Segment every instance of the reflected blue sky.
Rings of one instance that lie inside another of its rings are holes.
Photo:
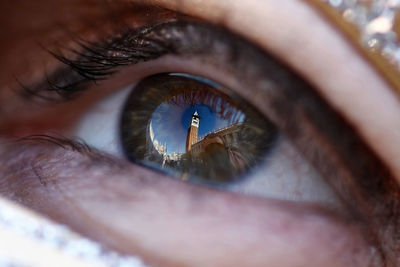
[[[220,118],[212,109],[205,105],[199,105],[180,107],[174,104],[163,103],[154,111],[152,119],[152,125],[154,133],[154,140],[157,140],[159,144],[165,144],[167,148],[167,154],[170,154],[174,152],[181,153],[185,153],[186,139],[188,129],[192,116],[196,110],[200,116],[199,133],[200,138],[211,132],[222,128],[228,126],[228,121]]]

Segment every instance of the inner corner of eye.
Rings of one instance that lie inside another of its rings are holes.
[[[167,173],[176,178],[202,184],[213,185],[225,185],[235,182],[244,177],[261,163],[273,147],[277,139],[277,129],[273,124],[254,108],[230,90],[208,79],[183,73],[169,73],[150,76],[140,81],[128,96],[121,113],[119,126],[122,152],[130,161],[142,164]]]

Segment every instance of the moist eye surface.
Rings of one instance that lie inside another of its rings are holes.
[[[256,110],[228,89],[206,79],[184,74],[172,73],[170,74],[160,74],[148,77],[139,83],[128,98],[123,111],[121,122],[121,139],[124,152],[131,161],[138,162],[166,172],[181,179],[210,184],[229,183],[239,179],[256,167],[261,160],[273,149],[277,133],[275,126]]]

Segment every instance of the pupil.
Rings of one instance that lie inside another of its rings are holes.
[[[208,80],[199,77],[174,73],[172,74],[159,74],[145,78],[139,83],[128,98],[123,111],[121,121],[121,137],[123,150],[128,159],[166,172],[175,177],[188,181],[210,184],[224,184],[236,181],[255,168],[267,155],[273,147],[277,133],[275,126],[255,109],[246,102],[229,90]]]

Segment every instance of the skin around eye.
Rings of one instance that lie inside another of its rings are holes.
[[[209,71],[213,68],[217,70],[226,69],[229,77],[236,77],[236,81],[230,88],[259,108],[261,112],[286,133],[307,158],[318,169],[344,200],[351,215],[360,220],[368,233],[368,241],[375,244],[381,241],[380,233],[374,231],[383,224],[391,224],[391,221],[385,221],[385,217],[376,215],[390,212],[397,202],[389,202],[385,195],[396,188],[388,188],[390,180],[379,180],[383,178],[390,178],[379,163],[357,138],[351,128],[327,106],[320,97],[307,84],[277,61],[250,45],[245,41],[233,36],[222,29],[199,23],[174,22],[161,24],[144,31],[145,35],[157,40],[155,47],[157,51],[171,51],[162,49],[162,45],[173,47],[176,54],[182,58],[189,56],[203,70],[205,65]],[[133,31],[119,39],[118,43],[123,43],[137,33]],[[203,33],[211,38],[198,39]],[[192,56],[200,53],[201,57],[196,60]],[[336,136],[339,131],[343,138],[337,140]],[[196,41],[196,46],[190,45],[189,41]],[[82,61],[77,61],[72,64],[82,64]],[[234,53],[238,57],[229,57]],[[356,158],[351,153],[357,153]],[[121,54],[116,53],[117,59]],[[63,148],[65,142],[60,143]],[[373,210],[370,206],[377,206]],[[386,203],[383,208],[381,203]],[[142,43],[140,38],[138,44]],[[353,148],[350,153],[349,148]]]
[[[89,173],[87,168],[77,169],[76,165],[44,165],[37,165],[35,170],[43,171],[44,182],[51,187],[44,187],[31,167],[25,170],[25,174],[15,172],[21,169],[21,165],[12,165],[12,168],[6,168],[5,160],[16,159],[22,160],[22,156],[27,156],[24,166],[28,166],[46,148],[40,146],[18,151],[16,147],[12,147],[15,153],[2,159],[1,170],[3,174],[11,174],[15,178],[20,177],[21,181],[9,180],[2,184],[3,194],[50,216],[55,219],[73,226],[91,237],[130,253],[143,253],[148,260],[161,257],[161,262],[178,263],[198,262],[200,264],[227,263],[231,265],[240,263],[247,264],[234,255],[254,254],[253,263],[287,266],[302,263],[310,265],[310,258],[315,259],[316,266],[327,265],[362,266],[367,264],[368,250],[350,225],[319,212],[314,213],[300,205],[291,210],[285,205],[274,205],[268,200],[262,203],[270,208],[274,206],[280,215],[287,213],[285,219],[274,225],[271,218],[278,218],[277,214],[268,212],[257,205],[247,217],[243,216],[255,202],[249,202],[239,199],[239,204],[231,198],[217,206],[222,209],[210,210],[203,207],[215,206],[215,201],[194,210],[198,217],[194,218],[191,213],[181,211],[194,211],[185,206],[171,205],[160,206],[160,203],[169,203],[178,196],[186,195],[189,203],[199,203],[199,200],[182,193],[193,189],[187,185],[177,185],[178,191],[172,191],[160,199],[154,198],[154,191],[164,192],[165,187],[149,187],[148,193],[140,195],[140,186],[157,181],[150,178],[158,175],[145,169],[130,167],[130,173],[136,173],[131,185],[114,181],[129,181],[130,176],[125,176],[115,170],[99,175],[99,169],[92,169]],[[391,93],[380,98],[380,91],[391,92],[386,84],[382,83],[373,71],[365,71],[364,62],[354,55],[354,51],[350,49],[344,59],[334,51],[343,51],[343,47],[326,36],[334,33],[321,34],[327,38],[311,38],[313,34],[299,34],[303,32],[312,32],[321,25],[326,25],[319,19],[305,19],[306,25],[301,23],[304,9],[283,8],[277,5],[278,1],[265,1],[261,2],[249,1],[235,5],[235,1],[230,1],[227,9],[217,14],[213,12],[211,4],[215,6],[223,5],[223,2],[204,1],[200,3],[185,1],[178,5],[173,1],[163,1],[174,7],[181,7],[185,11],[192,12],[209,20],[221,20],[220,14],[232,14],[232,16],[223,16],[226,25],[234,31],[248,37],[264,48],[269,48],[284,59],[315,84],[336,107],[356,125],[385,160],[394,163],[390,158],[396,159],[396,143],[400,138],[396,138],[393,129],[398,129],[397,124],[398,118],[392,114],[400,114],[394,108],[396,101]],[[44,160],[53,163],[55,159],[62,159],[60,163],[69,161],[76,164],[83,158],[68,158],[49,151],[48,156]],[[306,49],[298,49],[303,40],[326,42],[324,47],[311,45]],[[354,75],[363,79],[363,94],[357,93],[357,86],[351,82]],[[20,60],[12,59],[23,65],[23,58],[35,49],[25,49],[13,54],[18,54]],[[276,225],[297,226],[296,231],[291,232],[284,238],[281,234],[288,231],[288,227],[280,228]],[[287,24],[277,21],[265,20],[266,14],[271,18],[285,18],[293,24]],[[319,60],[317,55],[324,54],[326,46],[331,48],[325,61]],[[97,178],[91,183],[80,186],[75,183],[84,181],[88,177]],[[313,223],[308,224],[310,217],[299,216],[299,211],[314,215]],[[354,64],[351,72],[337,67],[349,63]],[[253,238],[259,236],[267,236],[270,242],[260,242]],[[174,229],[178,233],[186,232],[186,235],[167,236]],[[304,51],[303,56],[294,56],[287,51],[297,52]],[[27,9],[24,21],[34,21],[29,19],[31,11]],[[376,103],[376,99],[380,99],[385,103],[385,109]],[[235,206],[237,213],[221,208]],[[29,32],[30,27],[20,22],[21,28]],[[192,222],[183,223],[186,218],[197,220],[198,224]],[[257,225],[258,214],[266,214]],[[2,87],[7,89],[6,79],[2,78]],[[201,237],[201,233],[209,233],[208,240]],[[220,241],[217,253],[213,241]],[[205,194],[203,190],[196,189],[190,192]],[[374,121],[365,118],[373,112]],[[229,244],[237,244],[236,250],[231,250]],[[280,4],[290,6],[298,0]],[[246,249],[255,247],[259,253]],[[27,190],[22,184],[33,185]],[[226,237],[231,237],[231,241],[227,246]],[[281,29],[293,29],[291,34]],[[11,108],[11,102],[1,106]],[[148,216],[149,210],[153,211],[154,217]],[[387,229],[387,223],[377,228]],[[7,54],[9,49],[1,49],[2,53]],[[275,31],[271,30],[267,25],[274,25]],[[356,98],[361,100],[358,104],[353,105]],[[355,97],[349,97],[349,92],[354,92]],[[17,47],[13,44],[7,43],[8,47]],[[147,205],[141,205],[137,202],[141,200]],[[194,252],[202,251],[204,255],[199,255]],[[57,187],[61,181],[65,187]],[[10,75],[5,69],[2,74]],[[105,197],[104,188],[109,190]],[[71,178],[62,181],[63,176]],[[120,200],[121,195],[126,196],[124,200]],[[121,201],[111,203],[110,199]],[[99,185],[100,178],[105,183]],[[229,255],[228,259],[224,259],[223,255]],[[292,36],[289,43],[286,37]],[[142,218],[134,217],[141,213]],[[326,74],[320,76],[323,69]],[[188,249],[188,243],[194,245]],[[241,243],[247,246],[239,248]],[[182,254],[182,247],[187,248]],[[221,194],[212,191],[216,196]],[[269,228],[268,232],[260,231]],[[67,208],[60,211],[61,206]],[[361,251],[359,255],[353,251]],[[364,90],[373,88],[379,90]],[[180,259],[170,259],[174,256]],[[321,233],[327,234],[322,238]],[[250,223],[241,225],[245,221]],[[337,74],[334,78],[332,72]],[[200,247],[195,247],[196,242]],[[338,237],[344,238],[338,241]],[[57,10],[56,6],[52,12]]]

